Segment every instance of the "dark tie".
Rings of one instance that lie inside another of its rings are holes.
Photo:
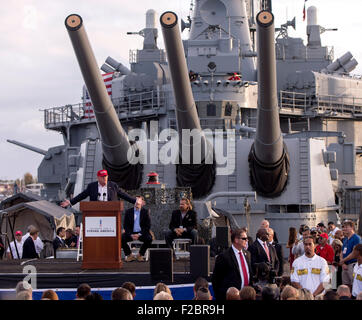
[[[266,243],[267,242],[264,242],[264,246],[268,259],[269,262],[270,260],[270,256],[268,247]]]
[[[245,262],[243,256],[242,257],[242,253],[240,250],[239,254],[241,263],[242,271],[244,279],[244,283],[243,287],[248,286],[249,282],[248,281],[248,274],[246,268]]]

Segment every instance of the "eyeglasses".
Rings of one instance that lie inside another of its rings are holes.
[[[238,238],[245,241],[249,239],[246,237],[240,237]]]

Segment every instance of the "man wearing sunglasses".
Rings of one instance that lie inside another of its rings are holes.
[[[212,284],[216,300],[226,300],[226,291],[231,287],[235,287],[240,290],[243,287],[251,285],[252,275],[251,273],[250,254],[246,249],[248,240],[246,232],[241,229],[232,230],[231,236],[232,246],[216,257],[214,269],[212,276]]]

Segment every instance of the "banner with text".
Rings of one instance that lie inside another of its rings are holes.
[[[116,237],[116,217],[85,217],[85,237]]]

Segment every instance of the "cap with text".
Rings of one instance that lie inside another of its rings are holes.
[[[16,231],[15,235],[17,236],[18,235],[22,235],[22,233],[19,229],[18,231]]]
[[[103,177],[104,176],[108,176],[108,174],[107,170],[106,170],[102,169],[104,170],[100,170],[97,172],[97,176]]]

